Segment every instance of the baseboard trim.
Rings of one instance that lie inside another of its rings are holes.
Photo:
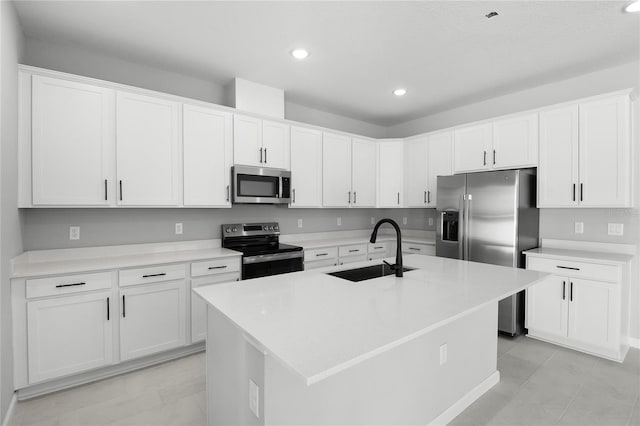
[[[466,394],[437,417],[428,424],[432,426],[441,425],[445,425],[450,422],[495,385],[500,381],[500,375],[499,371],[496,371]]]
[[[640,338],[636,338],[628,337],[627,340],[629,346],[633,348],[640,349]]]
[[[205,350],[205,342],[201,342],[196,344],[153,355],[90,371],[67,377],[52,380],[47,382],[36,384],[17,390],[17,399],[20,401],[29,399],[76,386],[101,380],[176,359]]]
[[[2,422],[2,426],[8,426],[10,421],[14,414],[15,409],[17,402],[17,394],[18,393],[14,392],[10,403],[6,414]]]

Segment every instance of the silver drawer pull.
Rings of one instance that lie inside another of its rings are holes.
[[[208,270],[221,269],[227,268],[227,265],[222,265],[220,266],[216,266],[208,267]]]
[[[326,256],[329,254],[327,253],[319,253],[314,256],[318,257],[322,256]]]
[[[86,285],[86,282],[78,282],[80,283],[62,284],[54,286],[57,288],[71,287],[74,286],[79,286]]]
[[[358,252],[361,250],[359,249],[352,249],[348,251],[351,253],[354,252]]]
[[[374,249],[380,249],[384,248],[384,246],[374,246]]]
[[[420,248],[413,247],[409,247],[410,250],[419,251],[420,251]]]
[[[574,270],[578,271],[581,269],[579,268],[573,267],[569,267],[558,265],[555,267],[562,269]]]
[[[156,274],[151,274],[143,275],[142,278],[156,277],[160,276],[164,276],[167,274],[165,273],[158,273]]]

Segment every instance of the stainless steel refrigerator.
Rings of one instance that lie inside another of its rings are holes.
[[[536,169],[521,169],[463,174],[450,176],[438,176],[437,181],[437,211],[436,256],[446,257],[513,267],[524,267],[524,258],[522,251],[538,246],[539,214],[536,205]],[[524,332],[524,291],[499,302],[498,330],[512,336]]]

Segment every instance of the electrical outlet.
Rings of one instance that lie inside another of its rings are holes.
[[[183,223],[176,223],[175,226],[175,234],[180,235],[178,234],[183,234]]]
[[[448,355],[448,348],[446,343],[440,346],[440,352],[439,350],[440,356],[440,365],[444,365],[447,361]]]
[[[72,240],[79,240],[80,238],[80,227],[78,226],[70,226],[69,229],[69,239]]]
[[[433,226],[433,219],[434,218],[430,217],[428,219],[428,226]]]
[[[583,234],[584,232],[584,223],[582,222],[575,222],[574,229],[575,233],[578,234]]]
[[[249,380],[249,407],[251,412],[259,419],[259,388],[257,384],[251,380]]]
[[[299,228],[303,228],[303,219],[298,219],[297,223],[298,227]]]
[[[337,217],[337,226],[341,226],[342,222],[341,219],[341,217]]]
[[[407,217],[403,217],[402,220],[403,225],[407,225]]]
[[[623,234],[623,224],[617,223],[608,223],[608,235],[617,236],[622,236]]]
[[[371,217],[370,221],[371,225],[374,225],[375,223],[375,217]]]

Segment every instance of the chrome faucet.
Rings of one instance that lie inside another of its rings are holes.
[[[395,272],[396,277],[403,277],[402,249],[401,236],[401,231],[397,223],[391,219],[385,218],[378,221],[373,230],[370,240],[371,243],[375,243],[377,236],[378,228],[384,223],[388,223],[392,225],[396,231],[397,245],[395,265],[391,265],[385,261],[382,261],[386,264]]]

